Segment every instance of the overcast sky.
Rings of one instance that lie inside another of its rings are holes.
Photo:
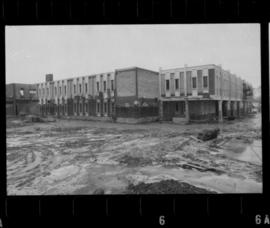
[[[156,71],[161,67],[164,69],[169,68],[182,67],[186,65],[221,64],[224,69],[228,70],[253,84],[254,88],[260,86],[260,24],[217,24],[195,25],[188,25],[107,25],[61,26],[6,26],[6,83],[33,83],[44,82],[46,73],[53,73],[55,80],[111,71],[120,68],[135,66],[141,67]]]

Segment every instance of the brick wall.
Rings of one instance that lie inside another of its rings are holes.
[[[125,97],[117,97],[116,104],[119,106],[125,106],[126,102],[127,103],[131,106],[135,105],[134,104],[134,101],[138,98],[135,96],[127,96]]]
[[[135,69],[130,69],[132,70],[119,71],[117,72],[116,79],[116,86],[117,96],[119,97],[136,96],[136,73]]]
[[[6,98],[13,98],[13,90],[14,84],[10,84],[6,85]]]
[[[138,97],[151,98],[157,98],[159,95],[159,80],[157,71],[156,73],[154,72],[141,69],[138,69],[137,71],[138,83]]]
[[[24,94],[23,98],[28,99],[32,98],[34,99],[38,99],[37,92],[37,86],[34,84],[25,84],[14,83],[10,84],[7,84],[6,87],[6,98],[13,98],[14,96],[14,85],[15,87],[15,97],[17,98],[21,98],[20,91],[22,89],[24,90]],[[34,90],[36,91],[36,95],[30,94],[30,90]]]

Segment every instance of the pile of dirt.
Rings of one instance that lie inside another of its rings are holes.
[[[95,195],[104,195],[105,193],[104,189],[100,188],[96,189],[93,193]]]
[[[211,191],[201,188],[194,186],[184,182],[180,182],[173,180],[161,180],[163,181],[152,183],[140,183],[136,185],[130,184],[127,188],[125,192],[125,194],[215,194],[218,192]]]

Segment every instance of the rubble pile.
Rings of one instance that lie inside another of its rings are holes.
[[[214,129],[212,130],[204,130],[204,131],[199,133],[197,137],[199,139],[203,141],[211,140],[212,139],[217,138],[218,135],[220,131],[219,129]]]
[[[216,192],[201,188],[195,186],[184,182],[180,182],[173,180],[161,180],[163,181],[152,183],[140,183],[136,185],[131,184],[127,187],[126,194],[215,194],[218,192]]]

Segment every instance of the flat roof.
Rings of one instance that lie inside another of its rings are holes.
[[[205,67],[209,66],[207,67],[211,66],[216,67],[221,67],[215,64],[205,64],[203,65],[189,66],[187,64],[186,68],[185,66],[181,67],[173,68],[162,69],[161,67],[161,71],[164,71],[177,70],[188,68],[194,68]]]
[[[151,72],[158,74],[158,72],[156,71],[151,70],[139,67],[133,66],[132,67],[122,68],[117,69],[114,71],[123,71],[134,70],[138,69]]]
[[[60,79],[55,80],[46,82],[46,81],[38,83],[34,83],[37,84],[41,84],[54,82],[58,82],[67,80],[67,81],[81,78],[86,77],[93,77],[98,75],[111,74],[115,72],[113,71],[109,71],[111,72],[107,72],[101,73],[93,74],[81,76],[77,76],[68,78]]]

